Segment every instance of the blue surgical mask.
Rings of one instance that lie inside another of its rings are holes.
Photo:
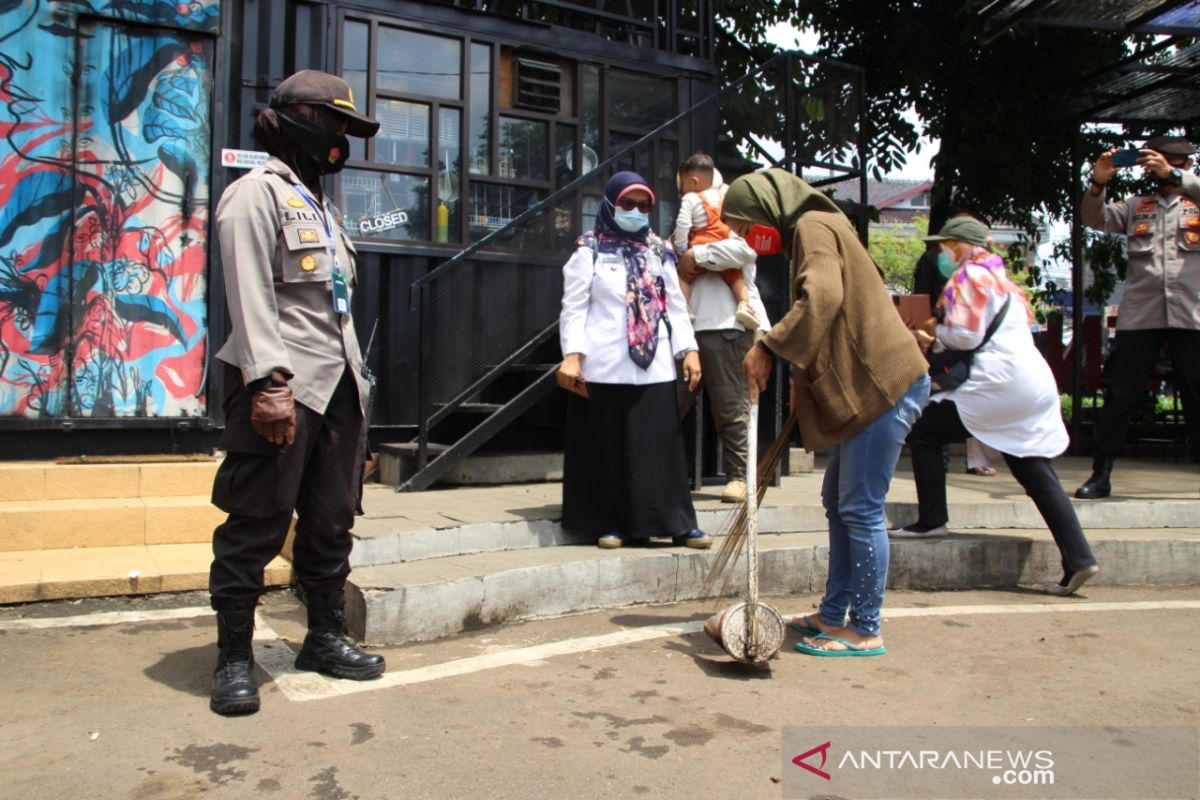
[[[941,250],[938,255],[937,266],[940,274],[945,278],[949,278],[959,266],[952,255],[945,250]]]
[[[635,208],[627,211],[620,209],[616,209],[614,213],[614,221],[622,230],[631,233],[636,233],[649,226],[649,218],[648,214],[640,211]]]

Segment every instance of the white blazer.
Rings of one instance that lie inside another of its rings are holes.
[[[662,275],[666,291],[667,310],[659,326],[659,341],[653,362],[643,370],[629,357],[626,316],[626,271],[624,257],[619,253],[599,253],[582,244],[563,267],[564,287],[560,320],[560,340],[563,354],[580,353],[582,378],[589,383],[642,385],[674,381],[676,377],[674,359],[696,349],[695,338],[674,266],[665,264],[652,250],[647,252],[648,267]]]

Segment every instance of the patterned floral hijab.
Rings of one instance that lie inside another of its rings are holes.
[[[1012,293],[1024,305],[1030,323],[1035,318],[1024,290],[1010,279],[1006,273],[1004,258],[983,248],[976,247],[972,254],[964,261],[963,266],[970,265],[984,268],[984,270],[968,270],[961,267],[952,274],[938,303],[945,308],[947,322],[973,330],[981,330],[983,326],[983,315],[990,296]]]
[[[617,226],[614,217],[617,202],[622,195],[633,189],[641,189],[654,196],[646,181],[635,172],[619,172],[611,177],[604,188],[604,200],[597,215],[594,232],[597,253],[618,253],[622,255],[626,268],[626,315],[628,348],[631,359],[642,369],[646,369],[653,363],[657,347],[659,322],[665,317],[667,305],[662,269],[672,267],[674,255],[651,230],[649,225],[637,232],[629,233]],[[647,255],[656,255],[660,268],[656,274],[652,273]]]

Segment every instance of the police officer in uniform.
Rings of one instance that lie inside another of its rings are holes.
[[[350,571],[351,529],[361,490],[367,381],[363,376],[363,360],[350,313],[350,296],[356,282],[355,248],[344,229],[342,216],[322,190],[321,177],[341,170],[350,149],[346,134],[367,138],[376,134],[380,123],[357,112],[349,85],[336,76],[305,69],[280,82],[270,106],[257,114],[253,135],[272,158],[229,186],[218,204],[216,216],[231,333],[217,357],[226,367],[224,458],[215,478],[212,502],[229,516],[214,532],[210,585],[211,603],[217,614],[219,655],[212,682],[210,708],[220,714],[254,713],[259,707],[251,645],[256,604],[264,589],[263,569],[282,549],[295,511],[297,516],[292,568],[306,602],[309,630],[294,664],[298,668],[356,680],[378,677],[386,668],[382,657],[361,652],[343,637],[343,586]]]
[[[1094,229],[1126,235],[1129,264],[1113,348],[1103,371],[1104,403],[1095,423],[1093,473],[1074,495],[1080,499],[1106,498],[1111,492],[1110,473],[1164,341],[1171,360],[1175,382],[1181,391],[1186,428],[1193,447],[1200,448],[1200,206],[1200,180],[1191,171],[1195,145],[1180,137],[1155,136],[1144,143],[1138,163],[1158,181],[1158,194],[1106,204],[1106,185],[1115,173],[1111,150],[1101,155],[1094,166],[1091,185],[1082,199],[1081,216],[1084,224]]]

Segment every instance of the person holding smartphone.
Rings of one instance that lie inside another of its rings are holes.
[[[1155,195],[1130,197],[1116,202],[1108,202],[1106,186],[1122,163],[1129,163],[1127,151],[1109,150],[1099,156],[1081,203],[1082,223],[1096,230],[1126,235],[1129,264],[1117,324],[1117,331],[1102,377],[1104,400],[1093,429],[1093,473],[1074,495],[1082,499],[1104,498],[1111,494],[1111,470],[1164,342],[1171,361],[1174,381],[1182,395],[1185,423],[1194,454],[1200,447],[1200,205],[1200,179],[1192,172],[1194,144],[1178,136],[1157,136],[1146,141],[1135,161],[1158,182]]]

